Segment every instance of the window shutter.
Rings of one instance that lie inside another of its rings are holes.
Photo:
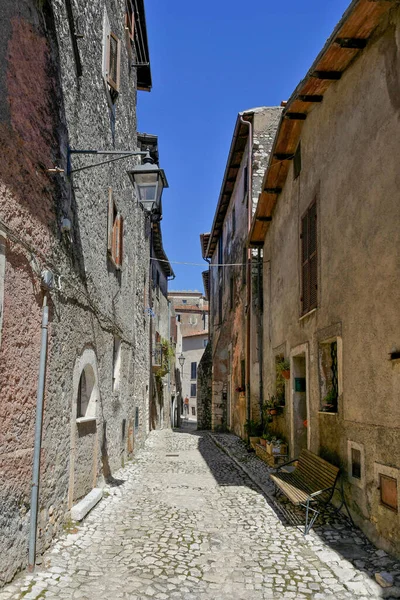
[[[308,211],[309,219],[308,223],[309,235],[309,303],[310,301],[309,309],[311,310],[317,306],[317,220],[316,203],[315,201]]]
[[[116,266],[121,267],[122,263],[122,250],[123,228],[123,221],[122,216],[118,214],[115,220],[113,228],[112,256],[114,262]]]
[[[117,92],[119,91],[120,75],[120,40],[110,31],[107,36],[107,83]]]
[[[302,247],[302,312],[305,313],[309,310],[309,272],[308,249],[308,212],[302,219],[301,247]]]
[[[114,211],[114,206],[112,188],[109,188],[108,203],[108,210],[107,233],[107,248],[108,252],[112,254],[113,233]]]

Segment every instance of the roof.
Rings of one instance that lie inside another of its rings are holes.
[[[149,50],[147,34],[146,19],[145,15],[144,0],[133,0],[133,2],[135,17],[134,40],[136,60],[135,64],[137,72],[137,89],[145,91],[150,91],[152,86],[152,81],[150,65]]]
[[[210,295],[210,275],[209,270],[207,270],[202,272],[203,284],[204,286],[205,296],[207,300],[208,301],[209,301]]]
[[[170,264],[167,256],[163,248],[162,239],[161,226],[160,222],[153,222],[153,246],[155,257],[160,261],[159,263],[160,267],[166,276],[174,278],[175,276],[174,272]]]
[[[393,0],[353,0],[303,80],[297,86],[284,108],[276,135],[268,166],[264,176],[262,188],[249,236],[249,243],[253,246],[262,245],[269,226],[269,221],[279,196],[285,184],[292,160],[300,139],[303,126],[308,115],[323,100],[325,92],[341,78],[342,74],[362,52],[381,19],[394,5]]]
[[[199,336],[201,336],[208,337],[209,333],[208,330],[204,330],[202,331],[193,333],[189,333],[181,336],[184,338]]]
[[[202,233],[204,234],[200,234],[200,241],[202,253],[203,260],[204,259],[206,258],[207,248],[209,241],[210,237],[210,233]]]
[[[241,117],[248,121],[252,121],[253,114],[257,109],[251,109],[238,114],[229,153],[218,202],[210,234],[204,234],[209,236],[206,251],[203,250],[203,258],[212,258],[217,244],[225,217],[235,185],[236,179],[247,143],[249,128],[241,122]]]

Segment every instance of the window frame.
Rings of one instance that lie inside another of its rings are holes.
[[[300,228],[300,242],[301,286],[301,294],[300,298],[301,304],[301,315],[302,317],[318,307],[318,222],[317,199],[315,198],[301,217]],[[315,290],[312,290],[314,280]]]
[[[196,380],[197,382],[197,363],[196,361],[192,361],[191,364],[191,380]]]
[[[117,269],[121,269],[123,261],[123,218],[118,211],[116,203],[114,201],[112,188],[109,188],[108,209],[107,234],[107,249],[109,258]]]

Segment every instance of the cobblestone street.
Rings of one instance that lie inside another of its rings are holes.
[[[0,600],[23,599],[140,599],[248,599],[252,600],[301,598],[332,599],[392,597],[399,588],[393,587],[390,594],[376,583],[367,567],[368,557],[374,556],[376,571],[399,567],[384,552],[375,550],[353,528],[351,546],[359,547],[367,558],[357,565],[334,548],[335,532],[346,538],[344,519],[331,526],[329,531],[322,525],[305,538],[300,527],[288,524],[281,518],[257,485],[234,462],[246,461],[234,436],[215,436],[215,441],[227,451],[219,448],[209,434],[187,432],[158,431],[151,434],[144,450],[135,462],[114,475],[114,485],[107,487],[106,496],[81,524],[61,537],[43,557],[43,562],[34,575],[23,574],[0,592]],[[246,468],[251,477],[252,461],[259,459],[252,458]],[[237,455],[231,458],[226,452]]]

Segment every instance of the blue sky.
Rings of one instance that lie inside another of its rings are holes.
[[[169,284],[170,290],[187,289],[203,290],[201,272],[208,267],[201,257],[199,238],[200,233],[210,231],[218,198],[237,113],[248,108],[265,105],[278,105],[290,96],[297,84],[304,76],[329,35],[349,4],[350,0],[288,0],[284,2],[265,0],[202,0],[145,0],[153,84],[152,93],[139,92],[138,97],[138,130],[159,135],[160,166],[165,170],[170,187],[163,194],[163,217],[162,226],[164,247],[177,278]],[[202,267],[179,265],[174,261],[204,263]]]

